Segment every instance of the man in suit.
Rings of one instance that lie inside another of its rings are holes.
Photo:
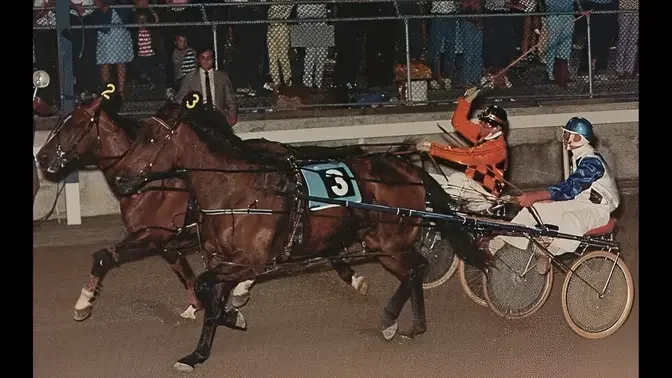
[[[199,69],[193,71],[185,75],[181,83],[180,88],[175,98],[175,101],[181,102],[185,95],[192,91],[197,91],[203,95],[203,103],[207,109],[220,111],[226,118],[230,126],[234,126],[237,122],[237,110],[235,92],[232,84],[228,76],[225,72],[214,70],[214,55],[211,47],[198,51],[198,61]]]

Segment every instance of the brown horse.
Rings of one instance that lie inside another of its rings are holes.
[[[229,294],[238,283],[248,280],[269,279],[288,269],[310,263],[316,258],[337,258],[343,246],[360,240],[379,262],[400,280],[400,285],[383,311],[381,328],[386,339],[394,338],[398,328],[397,317],[410,297],[413,316],[413,326],[408,336],[412,337],[426,332],[426,325],[422,279],[427,260],[413,248],[418,232],[419,218],[310,201],[306,195],[317,195],[320,199],[335,198],[424,211],[427,199],[436,211],[448,212],[452,199],[429,174],[401,156],[384,154],[358,155],[322,165],[303,166],[300,162],[277,155],[254,150],[232,133],[205,126],[197,118],[171,125],[150,119],[120,164],[125,168],[116,179],[119,194],[133,194],[150,180],[177,174],[184,178],[202,213],[202,235],[207,271],[198,277],[196,292],[205,309],[203,329],[195,351],[177,362],[174,368],[188,371],[208,359],[216,329],[220,324],[235,329],[246,329],[244,318],[237,310],[223,308]],[[462,259],[483,268],[487,266],[488,256],[472,244],[468,235],[456,224],[437,222]]]
[[[182,317],[195,318],[195,310],[202,308],[194,292],[195,274],[182,253],[188,249],[198,246],[196,235],[184,227],[191,222],[187,219],[189,195],[182,180],[170,179],[163,182],[160,190],[150,190],[131,197],[120,198],[120,210],[128,235],[122,242],[93,253],[93,263],[89,278],[83,288],[74,308],[74,320],[83,321],[91,315],[95,298],[98,294],[104,278],[109,270],[121,264],[158,254],[166,260],[185,288],[190,304],[189,308],[182,313]],[[40,167],[49,177],[59,177],[84,165],[95,164],[104,174],[109,184],[113,186],[114,168],[129,148],[139,129],[139,122],[117,115],[119,100],[116,96],[109,100],[102,98],[79,105],[75,110],[59,121],[37,156]]]
[[[120,210],[129,236],[119,243],[95,252],[90,277],[82,289],[74,309],[74,320],[85,321],[92,313],[94,300],[99,293],[103,278],[109,270],[121,264],[158,254],[166,260],[185,288],[191,305],[180,316],[195,319],[195,312],[202,308],[194,293],[195,276],[193,270],[183,254],[197,245],[197,236],[193,228],[185,226],[193,223],[191,218],[188,222],[186,217],[195,204],[189,202],[189,196],[182,180],[172,179],[164,181],[161,186],[132,197],[120,198]],[[114,183],[110,180],[119,161],[128,149],[140,128],[141,122],[117,115],[120,98],[113,94],[110,99],[101,98],[81,104],[57,124],[46,144],[42,147],[37,156],[41,169],[51,177],[60,177],[83,165],[94,164],[103,172],[109,185],[113,187]],[[368,286],[363,277],[358,275],[346,264],[335,262],[334,267],[342,279],[363,295],[367,292]],[[237,307],[243,306],[249,298],[249,288],[252,282],[240,283],[233,294],[232,304]],[[261,148],[266,147],[279,153],[288,152],[290,148],[281,144],[264,140],[250,140],[250,144]],[[160,116],[167,119],[174,118],[182,112],[182,106],[169,104],[158,111]],[[312,146],[297,148],[306,156],[316,156],[332,149]]]

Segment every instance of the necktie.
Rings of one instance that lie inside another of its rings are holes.
[[[212,95],[210,82],[209,77],[209,72],[205,70],[205,81],[206,101],[206,106],[210,109],[214,108],[214,104],[212,104]]]

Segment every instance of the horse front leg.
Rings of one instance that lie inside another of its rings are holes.
[[[365,280],[365,277],[360,275],[353,270],[349,265],[343,262],[339,261],[331,261],[331,265],[336,271],[341,279],[346,283],[350,285],[362,295],[366,295],[368,291],[368,284]]]
[[[224,306],[228,298],[228,296],[235,283],[225,281],[223,282],[216,282],[215,275],[211,272],[206,272],[197,277],[196,288],[196,295],[203,306],[205,312],[201,334],[194,352],[178,360],[174,365],[174,369],[184,372],[191,372],[197,364],[202,364],[209,358],[217,327],[221,325],[236,329],[246,329],[244,318],[235,308],[228,312],[224,311]]]
[[[118,266],[125,262],[131,261],[155,254],[155,248],[144,240],[149,233],[144,232],[130,235],[121,242],[103,249],[97,251],[92,254],[93,262],[89,278],[83,287],[77,300],[74,307],[74,320],[80,322],[89,318],[93,309],[93,303],[99,294],[102,285],[102,281],[107,273],[113,268]]]

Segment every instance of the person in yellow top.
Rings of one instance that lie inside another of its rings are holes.
[[[504,134],[508,127],[508,120],[506,111],[499,106],[491,105],[478,115],[478,122],[473,122],[468,118],[473,100],[478,96],[481,90],[474,88],[469,88],[463,97],[458,98],[457,105],[452,117],[452,124],[457,132],[471,142],[472,147],[456,147],[434,142],[424,142],[418,143],[417,148],[428,153],[434,157],[448,161],[451,166],[457,167],[458,171],[448,176],[448,181],[444,187],[449,194],[466,202],[465,207],[468,211],[481,212],[490,208],[492,199],[499,197],[506,184],[504,177],[508,165],[507,154],[507,145]]]

